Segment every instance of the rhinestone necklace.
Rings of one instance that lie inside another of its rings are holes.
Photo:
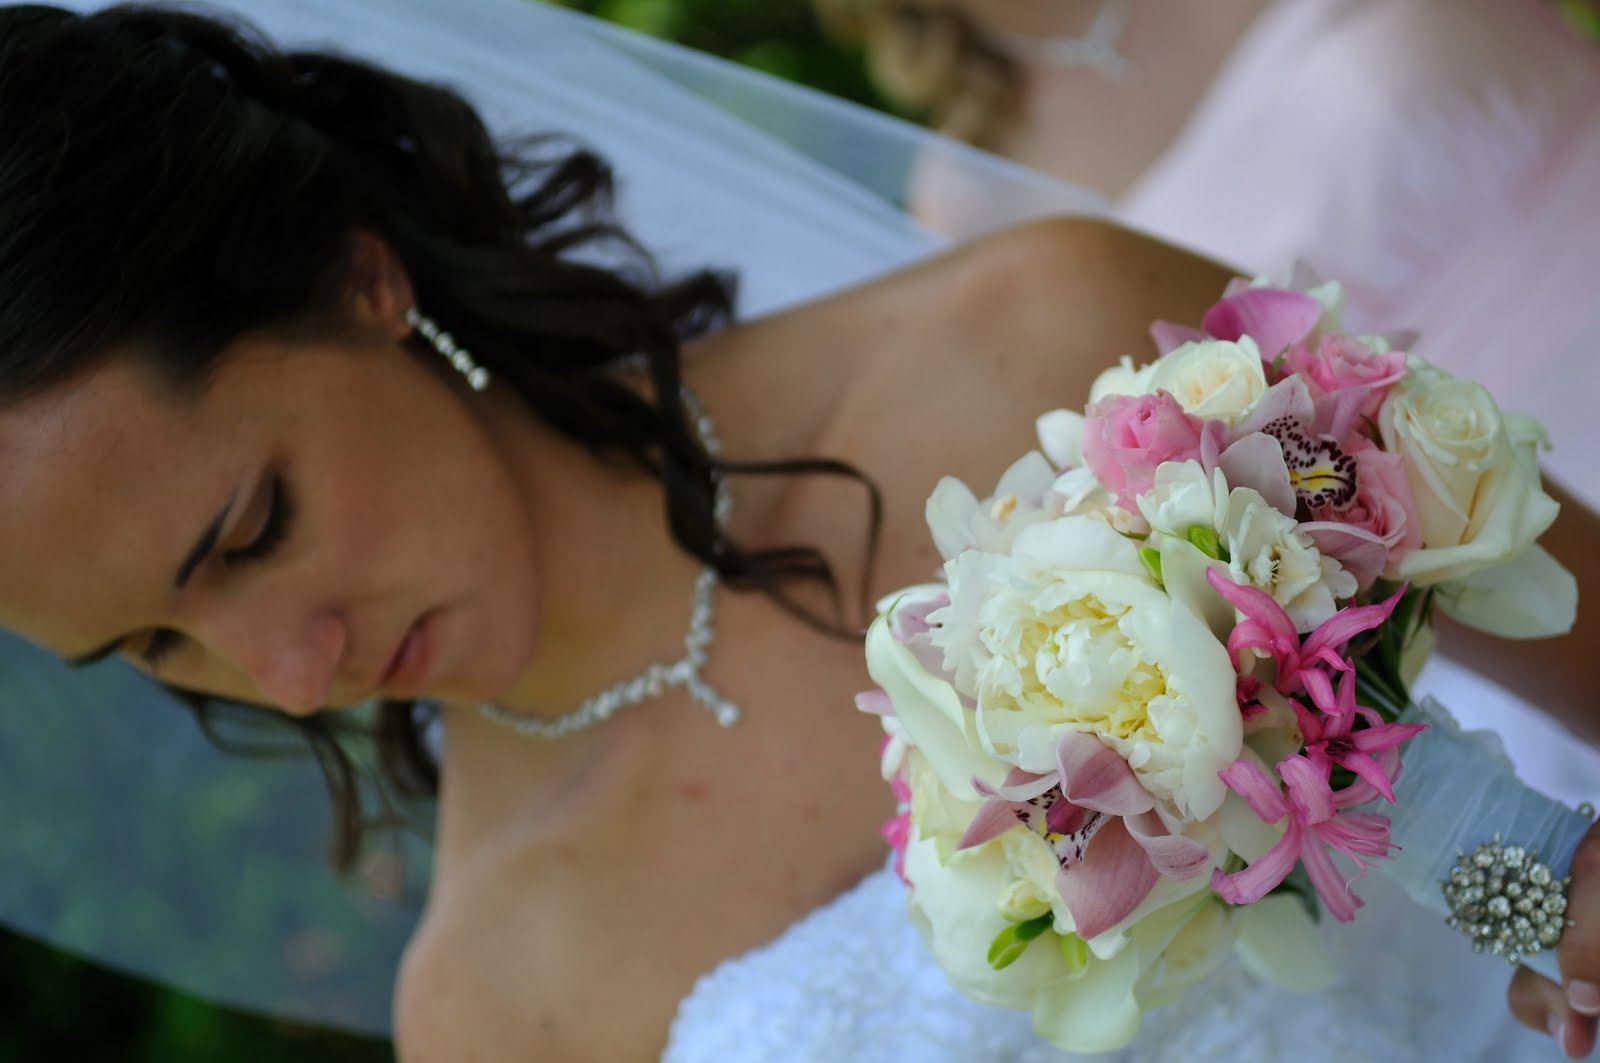
[[[717,692],[700,674],[715,636],[713,598],[718,579],[714,566],[704,565],[698,575],[691,595],[689,624],[685,635],[683,656],[670,663],[653,662],[638,674],[602,690],[563,715],[548,717],[517,714],[488,702],[479,707],[480,716],[524,736],[555,741],[597,725],[611,718],[618,710],[657,698],[670,689],[683,687],[692,699],[710,712],[722,727],[732,727],[742,715],[737,705]],[[713,422],[693,392],[686,385],[681,387],[681,400],[705,452],[715,461],[721,450]],[[732,498],[724,477],[713,471],[713,517],[718,530],[726,530],[732,510]]]

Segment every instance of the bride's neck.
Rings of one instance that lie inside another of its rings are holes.
[[[659,662],[682,656],[692,589],[703,565],[675,544],[667,527],[662,488],[654,478],[634,467],[600,462],[578,445],[530,421],[513,400],[494,413],[507,456],[519,470],[532,516],[540,587],[529,588],[539,608],[537,643],[527,672],[498,702],[509,711],[546,717],[570,711],[584,699]],[[513,816],[520,820],[518,843],[561,838],[606,815],[618,791],[637,784],[672,744],[660,714],[626,710],[600,727],[553,742],[519,736],[478,714],[474,705],[446,709],[446,745],[439,842],[475,847],[490,823]],[[826,424],[840,381],[820,380],[765,350],[758,335],[726,334],[699,342],[686,360],[685,379],[708,411],[729,458],[762,460],[807,454]],[[773,513],[780,509],[786,477],[735,480],[732,534],[745,545],[764,546]],[[776,394],[789,399],[754,410],[742,396]]]

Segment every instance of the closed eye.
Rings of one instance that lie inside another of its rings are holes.
[[[282,477],[274,475],[269,488],[266,501],[266,510],[260,521],[259,528],[251,540],[245,545],[224,551],[220,555],[227,565],[242,565],[261,561],[269,558],[288,536],[293,514],[293,508]]]
[[[168,656],[177,649],[184,637],[177,632],[166,628],[159,628],[151,632],[142,648],[136,654],[147,669],[153,671],[157,670]]]

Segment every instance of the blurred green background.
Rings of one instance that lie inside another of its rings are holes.
[[[293,1059],[301,1063],[391,1061],[393,1053],[385,1040],[347,1036],[211,1006],[192,997],[138,980],[0,929],[0,999],[6,1000],[9,1021],[0,1024],[0,1063],[48,1061],[173,1061],[212,1060],[246,1063]],[[883,106],[867,79],[860,51],[825,38],[808,0],[567,0],[563,5],[873,106]],[[210,829],[238,833],[239,820],[264,822],[283,810],[266,799],[272,789],[257,782],[250,767],[235,774],[174,781],[193,796],[189,808],[228,811],[210,815],[211,828],[188,826],[190,835]],[[10,747],[6,771],[60,771],[60,766],[32,763],[24,751],[31,722],[13,719],[0,728],[0,739]],[[59,912],[61,923],[121,919],[125,912]],[[270,898],[281,886],[256,877],[248,883],[253,898]],[[63,821],[70,819],[70,806],[52,805]],[[270,917],[239,915],[263,924],[270,934]],[[60,824],[33,824],[46,834]]]

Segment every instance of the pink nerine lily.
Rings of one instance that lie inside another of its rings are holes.
[[[1341,765],[1362,779],[1393,805],[1395,801],[1391,777],[1398,767],[1398,757],[1386,757],[1382,763],[1372,755],[1388,753],[1416,734],[1426,729],[1426,725],[1386,723],[1375,710],[1355,704],[1355,676],[1347,671],[1338,686],[1336,705],[1319,705],[1327,715],[1317,715],[1290,699],[1305,742],[1305,757],[1324,778],[1328,777],[1333,764]],[[1358,716],[1367,723],[1367,727],[1351,733]]]
[[[1284,881],[1297,863],[1303,863],[1313,886],[1328,912],[1341,921],[1350,921],[1363,902],[1349,889],[1328,852],[1333,848],[1354,860],[1363,873],[1369,865],[1365,858],[1386,858],[1391,848],[1389,819],[1379,814],[1341,811],[1375,796],[1371,787],[1360,782],[1337,793],[1330,788],[1326,775],[1302,756],[1294,755],[1279,762],[1278,771],[1288,789],[1281,790],[1276,779],[1257,763],[1243,757],[1219,774],[1230,789],[1239,794],[1266,824],[1288,819],[1283,837],[1254,863],[1231,876],[1214,869],[1211,888],[1228,903],[1247,904],[1257,901]]]
[[[1252,586],[1234,583],[1214,567],[1206,572],[1207,581],[1217,593],[1245,615],[1229,636],[1226,647],[1236,660],[1243,650],[1261,650],[1275,659],[1277,665],[1274,686],[1281,694],[1290,695],[1305,689],[1319,706],[1336,705],[1330,673],[1325,668],[1348,673],[1354,666],[1338,652],[1357,633],[1374,629],[1387,620],[1404,592],[1404,587],[1380,605],[1344,607],[1302,640],[1287,613],[1270,595]]]
[[[994,839],[1021,823],[1048,841],[1060,867],[1055,885],[1073,919],[1076,933],[1087,940],[1117,925],[1137,908],[1163,876],[1184,880],[1202,873],[1211,862],[1210,851],[1195,841],[1170,833],[1154,810],[1155,800],[1145,791],[1122,758],[1091,735],[1068,732],[1057,748],[1057,772],[1037,776],[1015,768],[1000,788],[975,779],[974,786],[988,798],[958,845],[963,850]]]

